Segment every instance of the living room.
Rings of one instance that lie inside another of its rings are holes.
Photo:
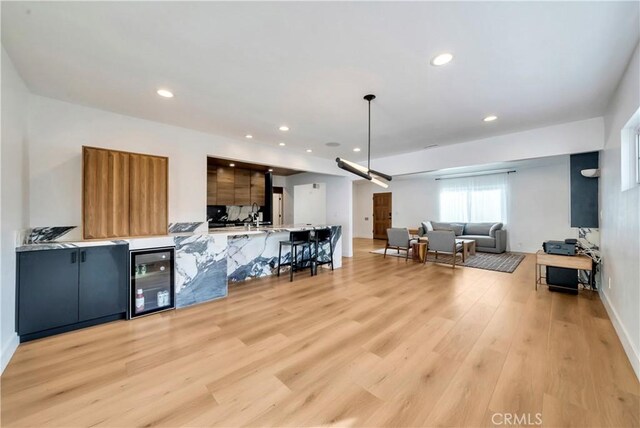
[[[440,188],[450,180],[467,177],[501,176],[503,180],[501,192],[505,202],[504,213],[500,212],[500,207],[489,207],[490,213],[481,217],[484,221],[502,222],[507,233],[507,250],[516,252],[533,253],[540,249],[543,241],[578,237],[578,229],[570,227],[570,179],[568,154],[522,161],[515,161],[464,168],[445,169],[432,172],[395,177],[386,190],[363,180],[354,182],[354,238],[372,238],[372,197],[373,193],[392,192],[392,227],[418,228],[424,221],[456,221],[456,218],[447,218],[448,212],[440,213]],[[492,218],[493,208],[498,208],[498,213]]]
[[[2,2],[2,89],[0,313],[0,426],[330,426],[363,427],[468,426],[640,427],[640,5],[636,2],[16,2]],[[546,273],[567,268],[576,289],[559,289]],[[386,229],[401,230],[406,247],[395,249]],[[447,250],[440,249],[438,233],[447,238]]]

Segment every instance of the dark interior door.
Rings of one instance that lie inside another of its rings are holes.
[[[391,227],[392,221],[392,195],[391,191],[386,193],[377,193],[373,195],[373,237],[376,239],[387,239],[386,230]]]
[[[126,312],[128,291],[127,283],[128,277],[128,245],[110,245],[109,246],[85,248],[79,250],[80,273],[79,278],[79,321],[84,321]]]
[[[73,249],[63,250],[46,250],[23,252],[19,256],[18,334],[22,335],[76,323],[78,319],[78,249]]]

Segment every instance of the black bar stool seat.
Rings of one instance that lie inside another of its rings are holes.
[[[312,245],[310,231],[295,231],[290,233],[289,240],[279,242],[278,265],[278,269],[277,276],[280,276],[280,270],[281,266],[290,266],[290,281],[293,281],[293,275],[294,271],[300,270],[311,266],[311,262],[312,256],[311,251]],[[286,246],[290,248],[290,262],[282,262],[282,246]],[[298,248],[301,248],[301,259],[298,263]],[[305,261],[305,249],[307,249],[310,257]],[[309,266],[304,266],[306,261]]]

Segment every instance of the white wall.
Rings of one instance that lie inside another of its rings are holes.
[[[0,159],[0,221],[1,225],[0,294],[0,372],[5,368],[18,345],[18,338],[15,332],[15,273],[16,269],[15,234],[27,226],[28,212],[28,189],[26,160],[27,156],[27,121],[28,91],[4,49],[2,49],[1,68],[1,121],[2,125]]]
[[[323,183],[316,183],[312,184],[294,185],[294,223],[299,224],[303,223],[310,224],[326,224],[326,185]]]
[[[373,224],[373,194],[392,192],[392,227],[407,227],[414,228],[419,226],[422,221],[438,218],[438,199],[437,182],[432,178],[421,178],[409,179],[403,178],[392,181],[387,189],[381,187],[364,180],[354,182],[354,237],[372,238]]]
[[[605,127],[606,143],[600,159],[601,173],[600,183],[601,211],[601,246],[603,258],[602,277],[603,286],[600,294],[637,376],[640,377],[640,188],[636,186],[625,191],[621,191],[621,130],[629,119],[640,106],[640,44],[636,49],[625,73],[610,103],[605,116]],[[610,277],[611,289],[607,286]]]
[[[578,237],[578,229],[570,227],[570,172],[569,155],[560,159],[555,158],[549,160],[549,164],[540,166],[516,168],[517,172],[509,175],[509,190],[508,223],[505,227],[508,231],[508,249],[513,251],[533,253],[540,249],[544,241]]]
[[[324,183],[326,186],[326,220],[327,224],[342,226],[342,255],[346,257],[352,257],[353,196],[352,182],[350,178],[322,174],[308,173],[303,173],[286,177],[286,186],[289,195],[293,195],[293,188],[297,185],[317,183]],[[291,207],[296,201],[292,201]]]
[[[577,229],[570,228],[570,189],[569,156],[549,158],[548,163],[541,165],[517,167],[517,173],[509,174],[509,198],[508,223],[505,227],[508,231],[508,248],[514,251],[533,252],[539,250],[544,240],[577,237]],[[423,220],[439,220],[439,191],[438,182],[432,176],[419,178],[403,178],[392,181],[388,189],[383,189],[369,182],[361,181],[354,183],[354,237],[372,238],[372,193],[392,192],[393,227],[418,227]]]
[[[295,169],[340,175],[345,173],[336,167],[333,161],[253,142],[231,140],[199,132],[32,95],[30,101],[29,125],[30,171],[30,226],[81,225],[81,153],[83,145],[102,147],[165,156],[169,156],[169,222],[205,221],[206,217],[206,156],[213,156]],[[81,231],[80,227],[64,237],[70,240],[81,238]]]

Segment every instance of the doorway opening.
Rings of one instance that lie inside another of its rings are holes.
[[[273,186],[273,202],[272,206],[273,208],[273,212],[272,221],[274,226],[279,226],[283,225],[284,221],[284,191],[283,187],[279,187]]]

